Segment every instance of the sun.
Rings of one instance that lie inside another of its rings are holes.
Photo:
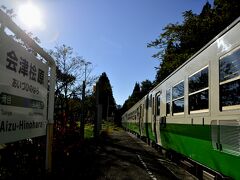
[[[31,3],[32,2],[27,2],[29,3],[24,4],[20,6],[19,5],[18,15],[20,20],[23,24],[29,28],[35,28],[35,27],[39,28],[43,28],[43,25],[42,14],[39,8]]]

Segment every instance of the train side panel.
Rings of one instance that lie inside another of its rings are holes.
[[[149,139],[167,150],[174,151],[181,154],[199,164],[212,170],[235,179],[240,179],[240,173],[239,169],[240,159],[240,18],[234,22],[203,48],[162,82],[154,88],[141,100],[123,115],[123,125],[133,132]]]
[[[167,99],[163,97],[161,104],[164,108],[160,109],[163,113],[160,118],[166,118],[166,123],[160,127],[159,131],[161,138],[161,144],[164,148],[172,150],[184,155],[197,162],[213,170],[236,179],[240,179],[239,165],[240,163],[240,85],[240,23],[237,23],[235,26],[206,48],[156,89],[155,92],[161,92],[166,95],[167,90],[171,88],[171,112],[167,115]],[[191,88],[191,83],[199,77],[204,78],[203,75],[208,76],[207,83],[209,84],[201,89],[197,89],[197,85],[202,83],[197,83]],[[221,66],[234,66],[221,72]],[[228,80],[221,80],[221,73],[234,77],[222,77]],[[235,98],[231,96],[228,92],[234,93]],[[235,75],[226,71],[234,71]],[[198,107],[199,102],[204,108]],[[183,95],[180,94],[183,90]],[[223,63],[229,63],[226,65]]]

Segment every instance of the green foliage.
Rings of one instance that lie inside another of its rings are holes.
[[[149,80],[145,80],[141,82],[141,99],[143,97],[154,87],[152,82]]]
[[[135,85],[133,91],[131,95],[124,103],[122,107],[119,111],[120,116],[126,111],[130,108],[136,103],[140,100],[152,89],[154,84],[149,80],[146,80],[141,82],[141,86],[139,83],[135,83]]]
[[[111,85],[106,73],[104,72],[99,78],[99,82],[98,80],[99,86],[99,103],[102,104],[102,118],[106,120],[108,118],[106,117],[111,117],[115,112],[116,108],[116,104],[115,99],[114,99]]]
[[[160,82],[173,72],[174,70],[182,64],[190,57],[199,50],[220,32],[225,28],[240,15],[240,5],[239,0],[231,0],[227,1],[221,0],[214,0],[214,5],[212,8],[210,3],[208,2],[204,5],[200,14],[198,15],[193,13],[191,10],[183,12],[183,16],[184,20],[182,24],[169,24],[163,29],[163,33],[156,39],[150,43],[149,43],[147,47],[152,47],[160,50],[152,56],[160,60],[160,64],[156,74],[155,81],[155,85]]]
[[[86,86],[90,87],[95,79],[93,76],[90,76],[91,70],[89,65],[92,63],[86,61],[81,57],[74,54],[76,54],[70,46],[64,45],[54,47],[56,48],[49,51],[49,54],[53,56],[56,62],[57,67],[56,71],[57,77],[56,75],[55,108],[55,133],[58,138],[64,136],[68,133],[79,132],[79,128],[76,123],[86,118],[86,122],[92,122],[94,118],[95,106],[95,96],[90,93],[84,93],[85,101],[81,100],[84,98],[80,95],[83,95],[83,80]],[[81,137],[84,137],[84,128],[81,132]]]
[[[129,97],[125,102],[123,105],[122,109],[125,111],[127,110],[140,100],[141,96],[140,97],[141,93],[140,95],[141,91],[140,93],[140,87],[139,83],[135,83],[135,85],[132,93],[130,97],[129,95]]]
[[[86,125],[85,123],[84,134],[84,138],[87,139],[93,138],[94,132],[93,134],[94,129],[93,124],[87,123]]]

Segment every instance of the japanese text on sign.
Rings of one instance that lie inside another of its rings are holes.
[[[19,59],[16,55],[14,51],[9,51],[11,52],[7,52],[7,60],[6,58],[7,63],[6,67],[7,69],[12,71],[16,73],[22,74],[23,77],[29,77],[30,80],[37,82],[42,85],[44,84],[44,72],[43,70],[39,68],[37,70],[35,63],[34,65],[31,61],[30,65],[29,62],[25,59],[21,57]]]

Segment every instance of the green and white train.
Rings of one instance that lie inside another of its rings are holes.
[[[198,176],[216,179],[220,177],[229,177],[235,179],[240,179],[240,17],[212,40],[153,89],[122,116],[122,124],[126,129],[154,142],[160,147],[173,155],[180,155],[189,166],[198,167]]]

